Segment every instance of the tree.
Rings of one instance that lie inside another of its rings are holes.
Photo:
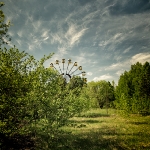
[[[114,89],[112,85],[110,84],[111,83],[104,80],[102,80],[100,81],[95,82],[93,81],[88,83],[88,88],[90,97],[94,99],[96,99],[97,102],[100,108],[103,108],[105,106],[108,108],[111,101],[114,101]]]
[[[136,113],[144,111],[145,112],[149,113],[150,111],[150,93],[149,95],[150,87],[150,64],[147,62],[146,62],[142,65],[141,63],[137,62],[136,64],[132,65],[130,71],[125,71],[120,77],[117,88],[116,89],[116,99],[115,103],[117,108],[124,110],[129,113]]]
[[[0,47],[5,44],[8,44],[8,41],[12,40],[11,39],[7,33],[8,31],[9,25],[10,27],[10,22],[6,23],[5,22],[5,16],[2,10],[0,10]],[[5,5],[4,4],[3,2],[0,2],[0,8]]]
[[[25,99],[27,91],[29,91],[29,83],[25,82],[27,77],[25,73],[24,67],[26,67],[25,63],[22,67],[22,59],[28,55],[23,52],[21,54],[17,49],[13,48],[8,51],[5,47],[4,49],[0,49],[0,97],[1,101],[0,102],[0,112],[1,116],[0,117],[1,133],[9,134],[18,129],[24,117],[24,113],[23,113],[26,109],[26,101]],[[29,59],[28,57],[26,61],[29,61],[30,57]],[[20,73],[21,69],[22,71],[21,75]]]

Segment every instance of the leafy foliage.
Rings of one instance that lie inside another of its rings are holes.
[[[39,61],[35,60],[34,57],[24,52],[20,52],[19,50],[14,47],[8,50],[5,48],[0,50],[0,113],[0,133],[7,136],[11,136],[15,134],[29,134],[34,133],[34,136],[39,138],[46,134],[49,139],[53,138],[57,133],[59,128],[65,124],[69,118],[76,114],[80,112],[85,108],[87,108],[87,99],[84,85],[84,81],[80,78],[72,78],[70,82],[67,85],[63,78],[57,72],[50,68],[45,68],[43,64],[47,59],[51,58],[52,54],[45,56]]]
[[[116,99],[115,103],[117,108],[122,109],[128,112],[132,113],[136,113],[144,111],[148,113],[150,113],[150,65],[148,62],[144,62],[146,63],[142,65],[141,63],[137,62],[136,64],[131,66],[131,70],[129,72],[125,71],[120,77],[117,88],[116,89]]]
[[[103,106],[110,107],[110,102],[114,101],[114,87],[110,84],[111,83],[104,80],[99,81],[95,82],[93,81],[88,83],[88,89],[87,87],[88,93],[92,101],[94,101],[93,107],[94,106],[98,107],[97,106],[97,105],[101,108],[103,108]]]

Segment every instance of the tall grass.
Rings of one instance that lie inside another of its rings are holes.
[[[82,113],[74,117],[69,120],[67,125],[61,127],[56,136],[53,137],[47,133],[42,132],[42,138],[36,143],[37,149],[44,150],[141,150],[145,149],[146,150],[150,150],[150,116],[130,115],[126,116],[120,116],[117,111],[113,109],[109,109],[107,114],[107,110],[103,109],[92,109],[92,110]]]
[[[87,112],[85,112],[81,114],[80,115],[70,119],[67,126],[65,126],[61,129],[64,131],[71,132],[71,134],[68,134],[60,136],[57,140],[58,140],[59,149],[84,150],[82,149],[91,150],[134,150],[132,149],[139,150],[144,149],[149,150],[150,148],[150,116],[131,115],[127,117],[123,117],[117,114],[116,110],[110,109],[108,111],[108,115],[106,110],[94,109]]]

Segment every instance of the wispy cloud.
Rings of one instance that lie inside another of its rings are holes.
[[[50,39],[52,44],[59,44],[59,49],[63,49],[63,53],[65,52],[66,54],[68,50],[72,49],[75,45],[79,43],[82,37],[87,29],[88,28],[81,28],[83,27],[76,25],[78,24],[72,24],[72,23],[68,25],[68,28],[66,34],[65,31],[63,29],[59,30],[57,31],[59,32],[49,34],[51,35],[51,38]]]
[[[70,45],[72,46],[77,42],[78,42],[82,35],[84,34],[85,30],[88,30],[86,29],[82,29],[82,30],[74,34],[71,38]]]
[[[107,47],[105,46],[110,45],[116,45],[122,42],[126,37],[126,36],[121,33],[116,33],[115,35],[111,37],[107,40],[107,38],[105,41],[101,41],[99,44],[99,46]]]
[[[20,29],[17,33],[19,37],[22,37],[23,35],[22,29],[21,31]]]
[[[104,74],[106,75],[102,75],[98,77],[94,77],[93,81],[106,80],[112,79],[114,77],[108,74]]]
[[[150,11],[149,13],[150,3],[147,1],[138,0],[130,2],[129,0],[119,1],[121,0],[103,0],[105,1],[95,0],[91,1],[87,0],[82,1],[76,0],[73,1],[69,0],[64,1],[60,0],[57,1],[53,0],[43,2],[39,0],[25,0],[22,2],[13,3],[12,0],[7,0],[4,9],[7,17],[6,20],[12,21],[13,26],[10,27],[9,34],[12,38],[10,45],[16,45],[19,49],[23,49],[39,58],[45,54],[52,52],[56,53],[48,63],[55,62],[56,59],[60,60],[63,58],[71,58],[73,62],[77,61],[80,66],[81,64],[86,72],[89,79],[99,80],[104,79],[111,80],[112,76],[117,79],[122,72],[129,69],[131,65],[138,61],[143,63],[150,60],[149,54],[150,42],[149,34],[150,30]]]
[[[76,43],[79,42],[80,38],[82,37],[84,33],[87,29],[88,28],[83,28],[83,29],[79,27],[75,24],[71,24],[71,26],[70,24],[67,32],[65,35],[66,39],[68,43],[68,46],[71,47]]]
[[[55,33],[54,35],[52,32],[51,37],[51,43],[53,44],[57,43],[55,44],[59,43],[57,44],[62,44],[63,42],[63,38],[60,37],[62,36],[58,34],[60,33]]]
[[[127,48],[123,51],[124,54],[128,52],[132,49],[132,46],[131,46]]]
[[[66,48],[64,47],[58,47],[58,54],[67,54]]]
[[[105,70],[116,70],[121,68],[126,65],[126,63],[127,61],[123,62],[121,62],[119,63],[113,64],[105,68]]]

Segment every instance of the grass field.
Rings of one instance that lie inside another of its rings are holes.
[[[150,116],[145,116],[133,115],[126,117],[121,117],[119,114],[118,116],[115,110],[109,110],[107,115],[106,110],[96,109],[80,114],[78,117],[71,118],[68,125],[61,128],[65,131],[72,132],[69,134],[63,135],[61,138],[61,134],[57,140],[57,149],[66,150],[121,150],[140,150],[144,149],[146,150],[150,150]]]
[[[61,128],[62,131],[52,138],[50,140],[46,135],[48,134],[42,133],[42,142],[37,142],[37,144],[40,150],[51,150],[49,149],[56,150],[144,150],[150,150],[150,116],[131,115],[124,117],[117,114],[116,110],[110,109],[109,108],[108,112],[104,109],[93,109],[91,110],[83,113],[77,116],[70,119],[67,125]],[[10,145],[7,142],[6,144]]]

